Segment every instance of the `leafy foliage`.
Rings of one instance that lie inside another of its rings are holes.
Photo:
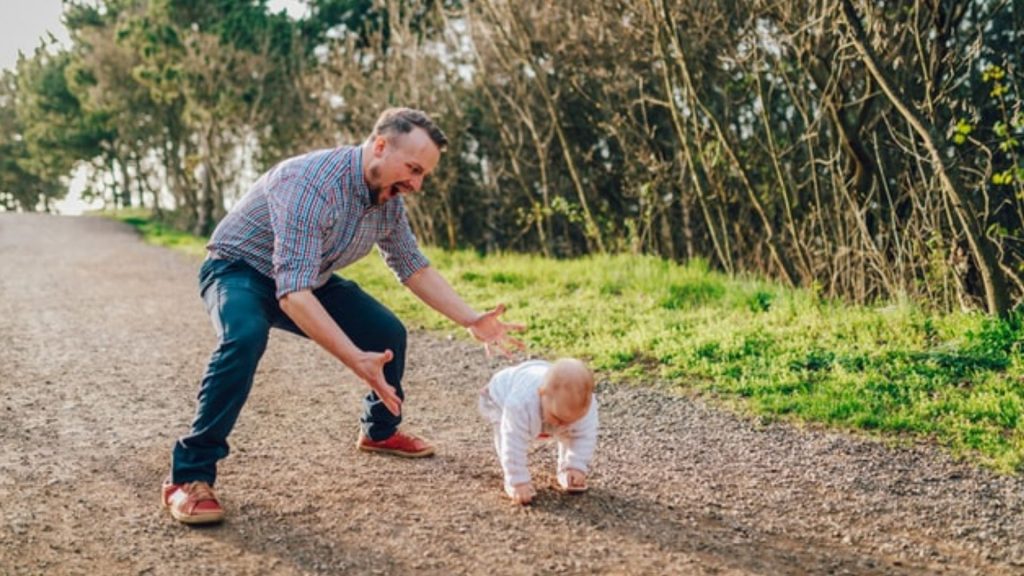
[[[978,309],[1003,314],[1024,295],[1024,163],[1019,149],[1024,132],[1021,92],[1020,12],[1012,2],[909,3],[784,1],[764,3],[632,0],[615,4],[505,0],[311,0],[301,21],[269,11],[266,0],[108,0],[65,3],[65,20],[74,41],[65,54],[39,51],[18,74],[19,131],[26,139],[19,166],[51,185],[76,166],[90,165],[95,188],[117,205],[172,209],[189,229],[207,232],[258,175],[280,159],[311,148],[361,142],[384,107],[406,104],[429,111],[450,136],[451,148],[409,216],[424,243],[492,252],[510,250],[560,257],[613,253],[651,254],[682,263],[700,259],[717,271],[760,274],[863,304],[908,298],[937,310]],[[716,297],[681,283],[663,302],[669,309]],[[752,296],[751,309],[771,308],[769,301]]]

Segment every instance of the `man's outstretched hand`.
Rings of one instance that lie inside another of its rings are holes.
[[[383,372],[383,366],[393,359],[393,352],[389,348],[383,352],[361,352],[356,360],[350,367],[360,379],[367,383],[370,388],[374,391],[390,412],[396,416],[400,415],[402,401],[393,387],[386,382]]]
[[[487,354],[490,357],[495,349],[507,357],[512,357],[513,352],[517,350],[521,351],[525,350],[525,343],[509,335],[509,332],[521,332],[525,330],[525,325],[502,322],[499,318],[506,310],[505,304],[499,304],[493,309],[483,314],[467,327],[472,336],[477,340],[484,343]]]

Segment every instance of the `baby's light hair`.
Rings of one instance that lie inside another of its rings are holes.
[[[585,416],[595,386],[593,373],[582,361],[572,358],[563,358],[554,362],[545,377],[544,388],[545,394],[550,396],[556,405],[570,410],[579,417]]]

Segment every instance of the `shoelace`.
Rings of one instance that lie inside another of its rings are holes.
[[[186,493],[196,502],[216,500],[216,497],[211,487],[204,482],[200,482],[196,482],[188,483],[183,487]]]

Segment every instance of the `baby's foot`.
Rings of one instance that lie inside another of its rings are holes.
[[[580,493],[588,490],[586,475],[581,471],[573,469],[569,469],[558,473],[557,478],[558,488],[563,491],[570,493]]]

